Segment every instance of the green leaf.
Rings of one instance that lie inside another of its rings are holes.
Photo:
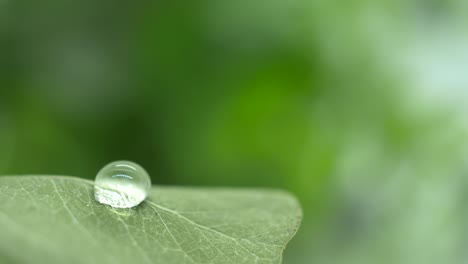
[[[300,224],[302,213],[297,200],[289,194],[282,191],[250,189],[167,187],[153,186],[149,198],[137,207],[130,209],[114,209],[96,202],[93,195],[93,182],[79,178],[55,176],[18,176],[14,177],[0,177],[0,263],[7,263],[218,263],[280,263],[283,251],[287,243],[294,235]]]

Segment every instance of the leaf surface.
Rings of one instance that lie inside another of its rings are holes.
[[[153,186],[148,199],[138,206],[130,209],[115,209],[94,201],[94,182],[74,177],[52,176],[0,176],[0,263],[165,263],[280,263],[283,251],[287,243],[294,235],[300,224],[302,213],[297,200],[287,192],[272,190],[250,189],[172,187]]]

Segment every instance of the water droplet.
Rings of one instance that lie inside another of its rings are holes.
[[[139,165],[133,162],[127,161],[115,161],[102,168],[97,174],[95,182],[95,198],[98,202],[109,205],[116,208],[129,208],[139,205],[147,196],[151,186],[151,181],[147,172]]]

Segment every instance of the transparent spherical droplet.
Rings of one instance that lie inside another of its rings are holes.
[[[139,165],[133,162],[127,161],[115,161],[102,168],[98,173],[95,180],[95,198],[98,202],[109,205],[116,208],[129,208],[139,205],[147,196],[151,186],[151,181],[147,172]]]

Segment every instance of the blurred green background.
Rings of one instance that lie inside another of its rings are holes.
[[[463,0],[429,1],[410,0],[352,1],[301,0],[173,1],[50,1],[0,0],[0,174],[50,174],[73,175],[91,179],[106,162],[121,159],[135,160],[149,171],[155,184],[210,186],[246,186],[284,188],[297,195],[304,208],[303,225],[285,253],[285,263],[365,264],[466,263],[468,259],[468,209],[466,205],[468,197],[468,123],[466,116],[468,101],[468,2]]]

